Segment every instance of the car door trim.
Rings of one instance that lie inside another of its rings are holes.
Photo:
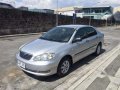
[[[75,54],[74,55],[74,56],[78,55],[83,52],[96,46],[98,45],[96,44],[82,51]]]

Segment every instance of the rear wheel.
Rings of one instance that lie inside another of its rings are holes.
[[[102,45],[100,44],[98,44],[97,49],[96,47],[95,55],[100,55],[102,50]]]
[[[62,77],[68,74],[70,70],[71,64],[71,59],[68,57],[64,57],[59,64],[57,72],[57,75],[60,77]]]

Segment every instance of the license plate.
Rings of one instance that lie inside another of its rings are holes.
[[[19,66],[23,68],[25,68],[25,63],[22,62],[18,60],[18,66]]]

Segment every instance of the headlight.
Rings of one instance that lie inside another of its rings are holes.
[[[39,55],[33,58],[35,59],[32,60],[37,61],[41,61],[52,60],[50,59],[54,58],[55,54],[53,53],[46,53]]]

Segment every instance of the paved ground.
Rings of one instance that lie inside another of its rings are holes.
[[[120,85],[120,80],[119,82],[120,78],[120,68],[119,70],[120,66],[120,56],[118,56],[111,64],[106,67],[104,71],[106,72],[99,74],[102,75],[103,75],[102,78],[99,76],[93,81],[87,89],[88,90],[117,90],[118,89]]]
[[[105,61],[104,63],[99,66],[99,64],[93,68],[95,69],[90,71],[93,72],[89,74],[89,72],[84,76],[87,76],[83,79],[80,79],[72,85],[69,89],[70,90],[74,90],[72,89],[77,90],[120,90],[120,47],[119,45],[119,49],[116,49],[117,53],[116,52],[112,54],[113,55],[111,59],[111,56],[110,57],[109,59],[104,59]]]
[[[63,89],[66,89],[73,83],[77,81],[77,79],[83,77],[87,72],[91,70],[91,69],[96,62],[97,65],[97,63],[96,59],[100,57],[95,57],[91,55],[83,59],[75,64],[72,69],[70,74],[63,78],[59,78],[55,75],[54,75],[47,77],[38,77],[33,75],[29,75],[23,72],[16,66],[15,57],[15,53],[18,52],[18,48],[23,44],[27,42],[31,41],[39,37],[39,35],[33,35],[29,36],[24,36],[14,37],[4,38],[0,38],[0,90],[34,90],[51,90],[55,88],[60,87],[64,84],[66,84],[65,88]],[[105,43],[103,53],[105,53],[107,52],[117,45],[120,41],[120,29],[118,26],[117,29],[113,27],[109,27],[111,28],[99,28],[99,30],[103,32],[105,35]],[[107,84],[103,86],[105,87],[109,82],[109,81],[106,77],[105,79],[104,79]],[[97,81],[101,81],[102,83],[102,80],[98,78],[95,82]],[[106,71],[109,71],[110,65],[107,70],[106,68]],[[92,90],[91,86],[89,90],[91,89]],[[112,74],[114,73],[109,73]]]

